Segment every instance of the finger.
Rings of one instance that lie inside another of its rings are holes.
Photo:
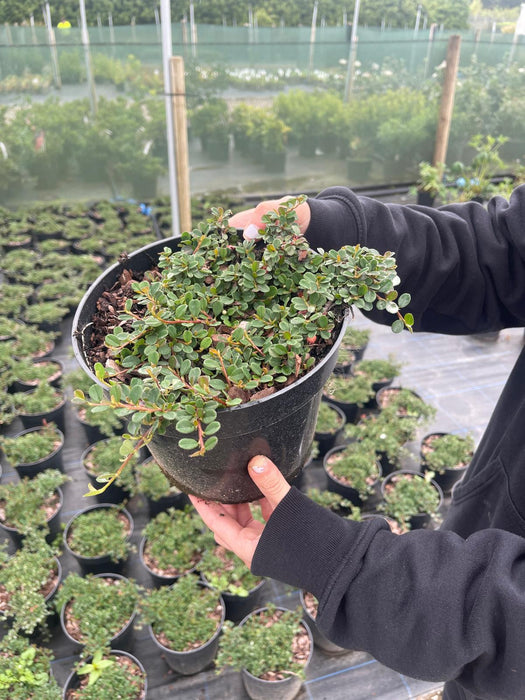
[[[247,527],[253,519],[252,514],[249,503],[241,503],[239,504],[231,505],[227,505],[223,504],[224,511],[233,517],[242,527]]]
[[[235,214],[229,219],[229,225],[237,228],[242,229],[250,223],[251,223],[255,209],[256,208],[252,208],[247,210],[242,211]]]
[[[261,455],[258,455],[251,459],[248,466],[250,476],[255,483],[266,498],[272,508],[275,508],[286,495],[290,489],[289,485],[282,474],[274,463],[266,457]]]
[[[261,512],[264,519],[266,521],[268,520],[273,511],[273,507],[272,506],[266,498],[264,498],[259,501],[261,508]]]
[[[276,211],[282,203],[290,199],[291,195],[286,195],[278,199],[272,200],[267,200],[260,203],[254,208],[237,213],[229,219],[229,225],[243,229],[243,237],[247,240],[253,241],[261,238],[260,230],[264,228],[263,217],[271,211]]]

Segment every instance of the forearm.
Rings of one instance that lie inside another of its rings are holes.
[[[358,244],[376,249],[381,253],[391,249],[396,257],[401,284],[398,291],[408,291],[413,298],[409,309],[415,317],[415,330],[421,330],[460,334],[525,324],[525,309],[518,291],[525,287],[525,239],[522,234],[525,217],[525,185],[516,190],[509,203],[499,197],[492,199],[487,209],[475,203],[452,205],[438,209],[385,203],[365,197],[359,197],[345,187],[330,188],[309,202],[311,211],[311,222],[306,235],[312,247],[332,248]],[[389,313],[371,312],[370,317],[384,323],[392,322]]]
[[[344,520],[310,502],[303,494],[293,488],[275,511],[265,529],[255,553],[252,571],[310,591],[319,599],[318,625],[326,635],[341,646],[367,651],[380,661],[399,672],[429,680],[457,680],[475,693],[492,698],[517,698],[525,685],[525,666],[521,663],[525,650],[523,631],[525,623],[525,539],[496,529],[483,531],[465,540],[451,532],[419,530],[400,536],[393,535],[379,519],[360,524]]]

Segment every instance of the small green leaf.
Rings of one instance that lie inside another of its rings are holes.
[[[184,438],[180,440],[179,440],[178,444],[181,449],[188,450],[192,450],[196,449],[200,446],[199,445],[198,441],[193,439],[188,438]]]

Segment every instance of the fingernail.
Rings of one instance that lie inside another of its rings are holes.
[[[250,467],[255,473],[260,474],[264,472],[266,467],[266,459],[263,457],[254,457],[250,463]]]
[[[254,224],[250,224],[244,229],[243,234],[244,238],[250,240],[255,240],[261,238],[258,227]]]

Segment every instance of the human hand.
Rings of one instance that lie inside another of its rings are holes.
[[[267,200],[260,203],[255,207],[238,213],[229,218],[229,224],[239,229],[243,229],[243,237],[247,240],[255,240],[261,237],[259,233],[259,229],[263,229],[265,225],[262,220],[262,217],[272,211],[276,211],[282,203],[292,198],[292,195],[288,195],[276,200]],[[299,227],[301,234],[305,234],[310,222],[311,216],[310,207],[306,201],[296,206],[297,223]]]
[[[255,550],[266,524],[253,518],[249,503],[230,505],[207,501],[190,495],[190,500],[199,513],[205,523],[214,534],[217,543],[232,551],[250,568]],[[251,478],[265,497],[259,501],[263,517],[266,522],[275,508],[290,490],[290,486],[274,463],[263,455],[257,455],[251,459],[248,465],[248,471]]]

